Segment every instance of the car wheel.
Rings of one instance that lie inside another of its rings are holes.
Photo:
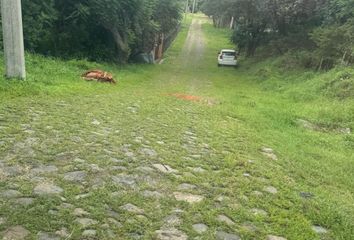
[[[218,67],[221,67],[221,64],[218,64]]]

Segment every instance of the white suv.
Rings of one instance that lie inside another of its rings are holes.
[[[222,65],[228,66],[232,66],[236,67],[237,65],[237,55],[235,50],[225,49],[223,50],[221,50],[218,55],[218,66],[224,66]]]

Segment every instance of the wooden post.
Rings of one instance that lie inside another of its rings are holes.
[[[232,16],[230,24],[230,29],[233,29],[234,27],[234,17]]]
[[[23,34],[22,17],[21,4],[21,0],[1,0],[2,27],[3,29],[4,54],[6,67],[6,77],[11,78],[18,78],[23,79],[26,77],[25,68],[24,45]]]

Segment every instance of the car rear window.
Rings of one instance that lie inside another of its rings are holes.
[[[225,56],[234,56],[237,54],[234,52],[223,52],[221,53]]]

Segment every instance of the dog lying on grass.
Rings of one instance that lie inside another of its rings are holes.
[[[87,81],[108,82],[106,83],[116,84],[116,82],[113,78],[112,74],[99,70],[92,70],[88,71],[83,74],[82,73],[82,78],[86,80]]]

